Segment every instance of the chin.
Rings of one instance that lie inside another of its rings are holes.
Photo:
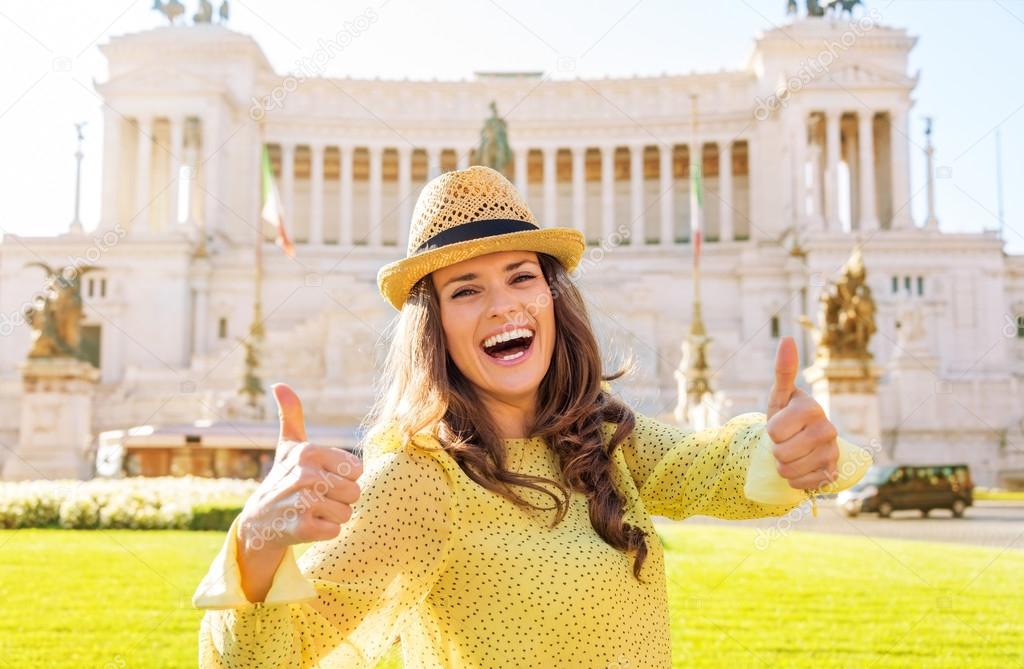
[[[520,396],[533,394],[538,390],[546,374],[549,364],[540,365],[541,361],[539,357],[525,362],[522,366],[502,367],[485,362],[485,367],[479,372],[483,386],[489,392],[497,395]]]
[[[491,392],[498,395],[519,396],[534,394],[539,388],[542,378],[518,380],[494,380],[488,385]]]

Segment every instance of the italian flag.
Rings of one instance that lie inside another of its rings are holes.
[[[702,223],[703,191],[701,169],[701,156],[691,156],[691,195],[690,199],[691,217],[691,241],[693,245],[693,257],[694,267],[698,266],[701,251],[702,235]]]
[[[283,208],[279,191],[273,173],[268,147],[264,144],[262,148],[261,166],[262,180],[262,192],[263,206],[260,217],[275,227],[276,231],[275,243],[290,257],[294,257],[294,247],[287,233],[283,218]]]

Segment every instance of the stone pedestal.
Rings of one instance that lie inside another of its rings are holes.
[[[812,365],[803,371],[804,378],[812,389],[812,396],[820,404],[843,438],[871,451],[876,463],[880,463],[884,458],[881,442],[881,430],[880,407],[877,391],[877,382],[881,375],[881,368],[869,360],[841,358],[818,358]]]
[[[999,470],[997,474],[997,485],[1012,490],[1024,490],[1024,415],[1013,422],[1007,430],[1005,442],[1001,447]]]
[[[929,431],[942,422],[936,398],[937,393],[949,392],[945,387],[939,376],[940,359],[926,351],[908,352],[900,349],[890,360],[887,367],[893,390],[899,405],[899,427],[902,432]]]
[[[89,451],[92,438],[92,404],[95,385],[99,378],[99,370],[88,363],[74,358],[30,359],[19,366],[23,381],[23,389],[18,445],[4,458],[2,478],[6,480],[88,478],[91,474]]]
[[[951,422],[942,413],[940,400],[950,398],[950,384],[940,379],[940,358],[933,354],[933,344],[928,332],[935,327],[925,328],[926,322],[930,320],[919,304],[914,304],[905,298],[897,305],[896,344],[887,363],[887,371],[893,406],[887,408],[893,415],[888,421],[897,427],[892,432],[891,454],[893,458],[908,464],[929,464],[945,461],[970,461],[972,467],[986,468],[992,466],[955,454],[957,447],[949,448],[953,444],[964,444],[962,435],[952,436],[949,432],[944,439],[935,439],[935,432]]]
[[[701,402],[696,404],[687,404],[684,409],[681,422],[687,427],[695,431],[721,427],[729,419],[729,412],[732,402],[728,400],[721,390],[704,396]],[[679,416],[675,417],[679,420]]]

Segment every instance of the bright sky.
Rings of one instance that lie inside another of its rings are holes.
[[[741,68],[757,31],[786,23],[785,0],[648,0],[616,2],[586,0],[479,0],[415,2],[408,0],[273,2],[269,0],[232,0],[232,29],[254,36],[278,72],[297,70],[296,63],[311,55],[320,39],[329,40],[344,24],[369,9],[376,13],[376,21],[327,66],[326,76],[439,79],[470,78],[474,70],[557,70],[559,58],[575,58],[575,76],[592,77],[681,73]],[[82,218],[87,231],[96,225],[99,214],[102,138],[100,107],[92,82],[106,79],[105,63],[96,46],[111,36],[153,28],[166,22],[147,0],[34,1],[0,0],[0,135],[3,206],[0,210],[0,232],[43,236],[64,231],[73,216],[75,122],[86,121],[82,189]],[[912,138],[923,146],[923,116],[933,116],[937,166],[951,168],[951,177],[937,181],[937,211],[943,230],[972,231],[998,228],[996,128],[1001,129],[1006,237],[1009,252],[1024,253],[1024,99],[1024,0],[866,0],[868,7],[880,10],[884,24],[906,28],[920,40],[911,55],[911,73],[922,71],[911,115]],[[914,148],[912,190],[924,184],[924,157]],[[923,190],[913,204],[913,220],[922,223],[927,209]],[[185,0],[190,15],[198,3]]]

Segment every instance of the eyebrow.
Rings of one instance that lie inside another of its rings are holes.
[[[453,283],[461,281],[468,281],[478,278],[477,274],[471,272],[451,278],[441,287],[444,288]],[[529,259],[525,259],[520,261],[511,263],[504,267],[504,272],[510,272],[526,263],[532,263],[533,261]]]

